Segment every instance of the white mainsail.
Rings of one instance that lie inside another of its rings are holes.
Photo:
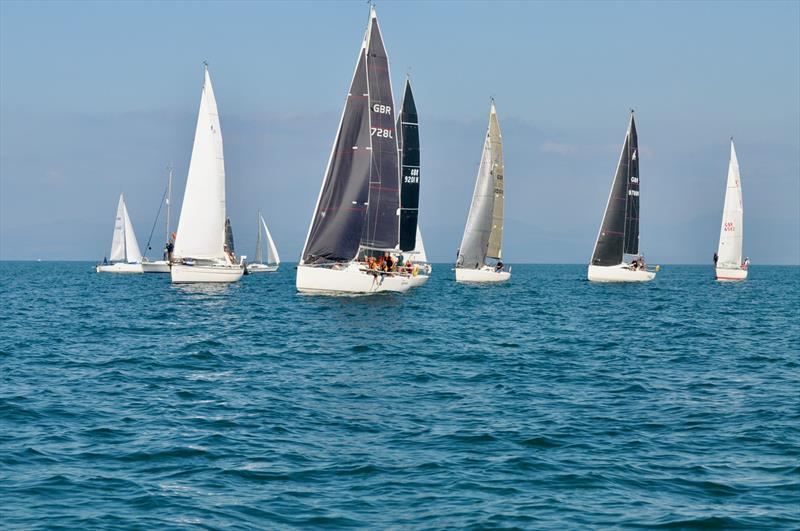
[[[140,250],[130,218],[128,214],[123,194],[121,194],[119,200],[110,255],[109,258],[111,262],[117,262],[140,263],[142,259]]]
[[[416,228],[416,239],[415,248],[407,254],[413,257],[415,261],[420,262],[426,263],[428,262],[423,240],[420,229],[419,223]]]
[[[224,250],[226,213],[225,190],[225,177],[223,145],[217,106],[207,65],[198,115],[196,130],[184,197],[177,230],[174,254],[178,259],[187,258],[217,260],[227,260]]]
[[[740,269],[742,262],[743,222],[743,207],[740,171],[733,140],[731,138],[731,148],[726,191],[718,250],[718,267],[733,268]]]
[[[494,101],[492,101],[488,128],[470,210],[459,252],[458,267],[478,269],[482,267],[487,257],[498,259],[502,258],[503,207],[504,195],[502,139]]]
[[[267,259],[267,263],[272,264],[280,264],[280,260],[277,249],[273,240],[270,232],[262,215],[261,219],[261,223],[265,232],[267,240],[268,248]]]

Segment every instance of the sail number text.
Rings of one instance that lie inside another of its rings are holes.
[[[392,131],[391,129],[378,128],[372,127],[371,130],[371,136],[375,136],[385,138],[393,138]]]
[[[373,111],[377,113],[384,114],[391,114],[391,106],[376,103],[376,104],[373,105]]]
[[[723,226],[723,230],[726,232],[730,232],[735,231],[734,223],[732,222],[725,222]]]
[[[404,175],[404,183],[409,184],[419,184],[419,169],[410,169],[409,175]]]

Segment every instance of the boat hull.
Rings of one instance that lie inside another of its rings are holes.
[[[730,268],[732,269],[716,267],[715,270],[716,276],[716,280],[721,281],[741,281],[746,279],[748,274],[748,270],[739,268]]]
[[[243,275],[244,269],[242,265],[196,265],[174,264],[171,269],[171,279],[172,283],[227,283],[239,281]]]
[[[275,272],[279,269],[279,265],[274,265],[260,264],[255,263],[246,265],[248,274],[261,273],[266,273]]]
[[[479,269],[469,269],[456,267],[455,272],[456,282],[467,283],[491,283],[504,282],[509,280],[511,275],[510,271],[501,271],[497,272],[494,268],[486,267]]]
[[[652,281],[656,276],[655,271],[641,270],[633,270],[628,268],[626,264],[621,264],[614,266],[600,266],[590,265],[588,269],[588,280],[595,282],[643,282]]]
[[[170,263],[166,261],[154,261],[152,262],[146,262],[142,263],[142,268],[144,273],[170,273],[171,269]]]
[[[340,269],[335,269],[327,267],[319,267],[299,265],[297,269],[296,284],[297,290],[302,293],[329,295],[362,295],[386,292],[404,292],[413,287],[410,276],[391,274],[376,274],[361,270],[358,264],[352,263]]]
[[[139,274],[143,273],[142,264],[134,263],[136,264],[126,263],[116,263],[112,264],[102,264],[96,266],[96,272],[101,273],[135,274]]]

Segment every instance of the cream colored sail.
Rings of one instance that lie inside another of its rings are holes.
[[[182,207],[177,230],[174,255],[180,259],[195,259],[226,260],[224,249],[226,209],[225,194],[225,175],[222,137],[217,107],[209,73],[206,67],[194,142]]]
[[[140,250],[130,218],[128,214],[123,194],[121,194],[119,200],[110,255],[109,258],[111,262],[117,262],[140,263],[142,259]]]
[[[718,267],[725,268],[740,268],[742,263],[743,223],[743,207],[740,171],[733,140],[731,140],[731,148],[726,190],[718,250]]]

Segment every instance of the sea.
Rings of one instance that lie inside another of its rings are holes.
[[[746,283],[717,283],[711,266],[663,266],[654,283],[607,285],[587,283],[585,265],[513,265],[512,281],[498,286],[456,285],[450,264],[435,264],[429,283],[408,293],[357,297],[306,296],[295,293],[293,264],[283,264],[278,273],[252,275],[233,285],[171,285],[169,275],[97,275],[89,262],[1,262],[0,267],[0,529],[228,529],[356,528],[371,529],[799,529],[800,513],[800,267],[752,266]]]

